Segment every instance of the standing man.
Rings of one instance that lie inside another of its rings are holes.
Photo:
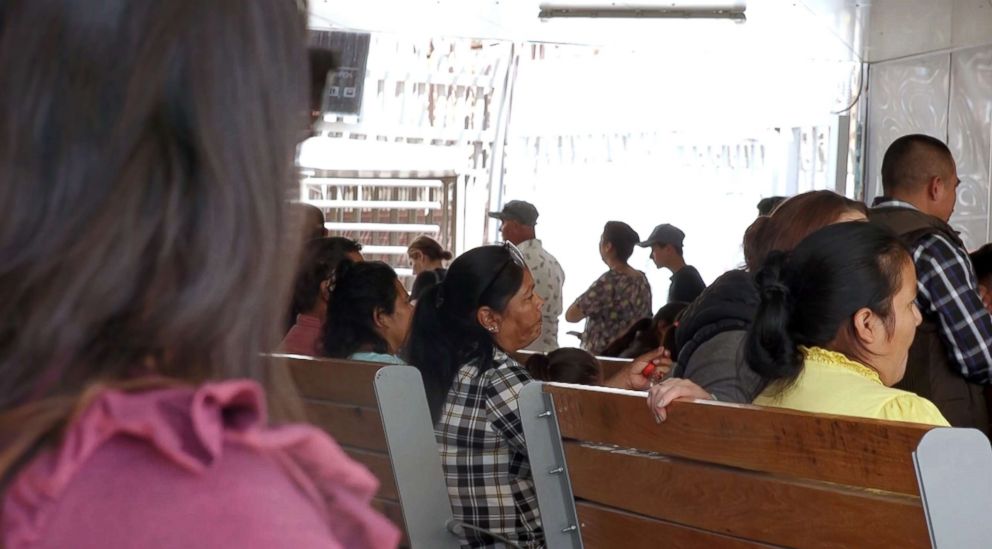
[[[565,275],[557,259],[544,249],[540,240],[536,238],[535,227],[539,214],[535,206],[528,202],[513,200],[506,203],[501,212],[490,212],[489,216],[501,221],[501,233],[505,241],[511,242],[519,249],[535,281],[535,291],[544,301],[542,312],[542,335],[525,350],[547,353],[558,348],[558,321],[563,309],[562,291]]]
[[[706,286],[696,268],[686,264],[683,255],[683,243],[685,236],[683,231],[668,223],[656,226],[646,241],[639,243],[640,247],[651,247],[651,257],[657,268],[668,268],[672,273],[668,295],[668,302],[679,302],[692,303],[702,292]]]
[[[992,364],[992,320],[981,299],[973,267],[960,237],[948,224],[956,202],[956,191],[960,181],[951,152],[943,142],[930,136],[916,134],[899,137],[886,151],[882,165],[883,196],[877,199],[869,215],[871,222],[887,227],[899,234],[910,247],[917,274],[918,286],[917,304],[923,317],[909,354],[905,376],[896,387],[911,391],[932,401],[954,427],[973,427],[989,433],[989,419],[983,389],[989,383]]]

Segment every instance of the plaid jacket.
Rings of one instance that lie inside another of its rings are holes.
[[[972,382],[989,384],[992,360],[992,317],[985,308],[977,291],[977,282],[973,267],[965,249],[951,242],[943,235],[936,233],[923,237],[915,245],[912,252],[918,280],[918,290],[917,303],[922,313],[936,319],[949,353],[949,358],[965,378]],[[910,203],[894,200],[887,200],[874,206],[915,208]]]
[[[526,453],[523,430],[517,400],[521,390],[532,379],[526,369],[503,353],[498,351],[494,355],[494,367],[480,375],[477,366],[469,362],[457,372],[436,428],[446,480],[455,518],[500,535],[523,547],[543,547],[543,537],[532,476]],[[466,532],[469,547],[502,546],[497,540],[474,532]]]

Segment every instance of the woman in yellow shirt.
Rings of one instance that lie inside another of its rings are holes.
[[[762,298],[746,342],[747,363],[766,380],[766,387],[753,403],[813,412],[865,417],[947,426],[947,421],[931,402],[912,393],[890,388],[904,376],[910,346],[922,317],[915,304],[917,284],[914,265],[905,246],[892,233],[863,221],[831,225],[808,236],[791,254],[773,253],[757,276]]]

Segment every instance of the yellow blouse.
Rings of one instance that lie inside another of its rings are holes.
[[[947,421],[932,402],[913,393],[884,386],[876,371],[839,353],[816,347],[804,349],[805,359],[802,371],[794,384],[782,391],[773,385],[760,394],[754,401],[756,405],[787,408],[804,411],[919,423],[941,426],[949,426]]]

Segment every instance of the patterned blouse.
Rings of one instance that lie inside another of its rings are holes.
[[[454,379],[436,429],[446,480],[455,518],[497,534],[522,547],[543,547],[543,539],[535,490],[526,450],[523,430],[517,400],[521,390],[532,378],[524,367],[498,350],[494,354],[494,367],[480,375],[473,362],[462,366]],[[466,530],[468,544],[472,547],[502,546],[497,540]]]
[[[593,354],[601,353],[614,339],[620,335],[634,322],[639,319],[652,316],[652,297],[650,285],[644,273],[637,271],[632,275],[617,273],[611,269],[598,278],[577,301],[578,306],[587,317],[582,340],[582,348]]]

